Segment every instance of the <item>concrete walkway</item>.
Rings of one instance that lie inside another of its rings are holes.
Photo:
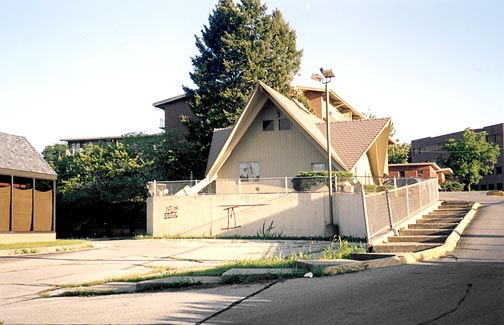
[[[114,279],[160,272],[197,270],[219,265],[237,260],[254,259],[272,255],[288,256],[302,252],[319,252],[328,245],[328,241],[282,240],[267,241],[253,240],[180,239],[173,240],[149,239],[147,240],[127,240],[95,241],[93,249],[49,254],[6,256],[0,257],[0,305],[28,299],[38,298],[41,294],[48,295],[62,285],[73,285],[94,282],[113,282]],[[133,291],[125,284],[99,286],[99,291],[109,291],[113,288],[126,291]]]

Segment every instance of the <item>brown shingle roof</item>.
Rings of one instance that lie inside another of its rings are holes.
[[[339,155],[344,162],[349,168],[353,168],[357,162],[366,152],[375,139],[382,131],[389,121],[388,117],[387,118],[371,119],[347,121],[333,122],[331,124],[331,146]],[[326,123],[318,123],[317,126],[326,139]]]
[[[253,118],[252,110],[258,108],[254,106],[261,94],[266,94],[270,100],[296,124],[323,150],[327,152],[327,141],[324,121],[311,113],[300,103],[281,94],[260,81],[233,128],[215,130],[212,141],[206,174],[209,178],[214,177],[238,142],[231,143],[234,139],[238,140],[244,133],[238,131],[248,128],[247,119]],[[372,144],[385,128],[390,120],[388,119],[359,120],[331,123],[331,156],[343,170],[350,171],[362,156],[366,154]]]
[[[29,142],[25,137],[8,134],[0,132],[0,171],[7,172],[14,176],[29,177],[33,177],[37,176],[48,179],[55,179],[57,174]]]

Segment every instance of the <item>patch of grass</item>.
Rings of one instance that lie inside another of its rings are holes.
[[[199,270],[173,272],[171,269],[159,268],[148,274],[135,274],[123,277],[107,278],[103,280],[84,283],[59,285],[58,288],[83,287],[87,287],[112,282],[138,282],[174,276],[220,276],[227,271],[233,268],[296,268],[296,260],[298,256],[303,256],[301,252],[299,255],[295,254],[287,259],[280,255],[266,257],[259,259],[253,259],[239,260],[212,267]],[[294,272],[297,276],[302,274]],[[302,269],[300,272],[304,272]]]
[[[295,253],[290,256],[289,259],[292,260],[296,261],[301,260],[312,260],[313,258],[313,256],[311,250],[309,251],[300,251],[299,253]]]
[[[225,263],[225,264],[210,268],[201,270],[178,272],[172,274],[169,276],[220,276],[227,271],[233,268],[294,268],[296,259],[291,257],[287,259],[280,255],[275,256],[271,256],[258,259],[249,259],[239,260],[232,262]]]
[[[40,248],[45,247],[62,246],[83,244],[87,242],[86,240],[54,240],[56,241],[40,242],[34,242],[14,243],[0,244],[0,250],[5,250],[16,249],[23,250]],[[89,243],[91,246],[92,247],[92,243]]]
[[[84,287],[88,287],[112,282],[132,282],[134,283],[149,280],[167,277],[167,276],[178,275],[174,272],[170,273],[171,268],[161,268],[157,267],[152,272],[143,274],[133,274],[126,276],[121,277],[107,278],[100,280],[83,283],[63,284],[57,286],[60,288]]]
[[[335,237],[332,243],[328,245],[328,247],[323,250],[320,257],[322,259],[346,259],[350,258],[353,253],[365,253],[366,251],[365,247],[361,244],[354,244],[350,243],[346,240],[343,239],[339,236]]]
[[[22,248],[24,249],[19,249],[15,251],[17,255],[18,254],[31,254],[38,253],[39,251],[38,249],[34,248]]]

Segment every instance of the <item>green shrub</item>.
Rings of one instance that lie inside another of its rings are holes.
[[[380,185],[368,184],[363,186],[366,193],[370,193],[383,192],[387,190],[393,190],[395,186],[391,185]]]
[[[328,186],[328,171],[311,172],[301,171],[292,180],[294,190],[299,191],[309,191],[313,188],[317,186],[322,185]],[[346,181],[352,178],[353,176],[352,172],[338,171],[333,171],[332,175],[337,177],[338,182]]]
[[[463,191],[464,185],[456,181],[447,181],[441,185],[441,189],[442,191],[455,192]]]

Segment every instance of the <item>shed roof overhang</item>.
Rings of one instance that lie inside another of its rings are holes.
[[[57,175],[48,174],[30,171],[15,170],[3,168],[0,168],[0,175],[4,175],[17,177],[32,178],[48,180],[55,180],[57,179]]]

